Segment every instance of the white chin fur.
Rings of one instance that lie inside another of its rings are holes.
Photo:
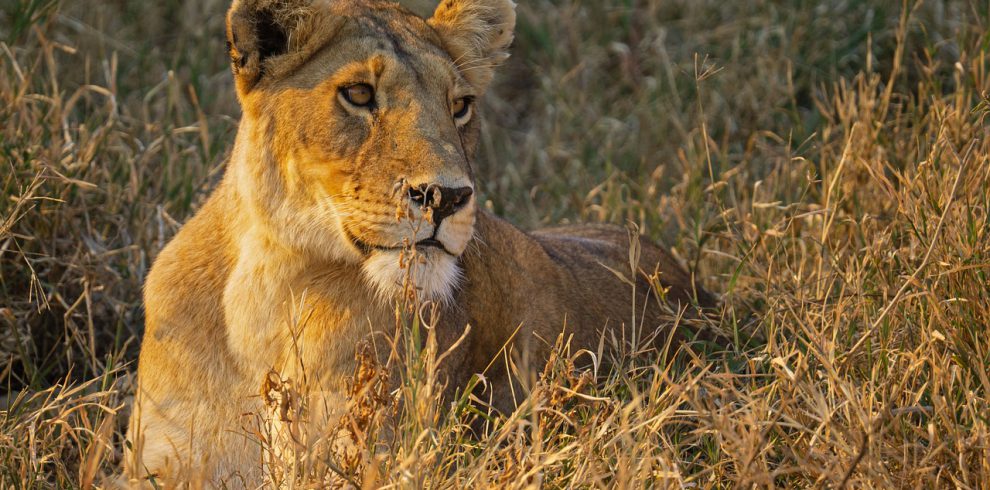
[[[456,258],[438,250],[427,250],[412,260],[407,260],[412,270],[400,267],[400,251],[375,251],[363,264],[364,274],[382,299],[389,300],[399,298],[403,292],[405,280],[408,276],[417,294],[417,299],[448,303],[452,301],[454,291],[462,275]]]

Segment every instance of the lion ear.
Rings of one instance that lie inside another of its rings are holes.
[[[270,58],[285,54],[289,51],[289,43],[296,28],[306,16],[309,2],[302,0],[234,0],[226,18],[227,44],[238,92],[243,95],[250,91],[265,73],[266,63]]]
[[[509,56],[508,49],[512,41],[516,18],[515,3],[511,0],[442,0],[432,18],[427,21],[438,33],[463,74],[474,87],[480,91],[485,90],[493,77],[494,69]]]

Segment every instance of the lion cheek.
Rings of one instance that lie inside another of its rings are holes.
[[[447,251],[459,257],[466,250],[467,246],[474,234],[475,212],[473,208],[469,212],[466,210],[449,217],[442,222],[437,233],[437,239],[444,244]]]

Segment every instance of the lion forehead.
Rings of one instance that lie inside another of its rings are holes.
[[[347,63],[369,61],[377,55],[420,72],[426,67],[440,67],[453,66],[453,61],[436,31],[423,19],[400,6],[382,2],[333,2],[305,7],[304,20],[299,21],[292,33],[292,47],[285,53],[268,60],[265,68],[269,76],[268,86],[273,88],[314,86]],[[285,13],[289,17],[295,14]]]

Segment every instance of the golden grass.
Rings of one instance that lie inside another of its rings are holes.
[[[488,422],[488,434],[470,437],[466,423],[483,416],[467,402],[439,411],[432,363],[440,353],[410,348],[391,443],[376,445],[386,418],[363,420],[367,450],[350,462],[284,468],[280,477],[303,485],[345,476],[356,483],[405,487],[721,487],[985,488],[990,480],[990,271],[990,188],[988,7],[978,2],[752,2],[636,0],[622,3],[536,0],[522,3],[515,54],[486,103],[486,133],[477,169],[485,198],[496,211],[525,226],[581,219],[633,224],[672,248],[725,303],[712,321],[736,339],[725,353],[698,346],[675,352],[644,352],[616,344],[614,365],[589,374],[565,347],[541,375],[530,380],[528,396],[516,415]],[[221,39],[224,1],[90,2],[11,0],[0,9],[0,364],[5,396],[0,399],[0,487],[90,487],[118,471],[141,317],[140,284],[157,251],[196,208],[221,171],[238,117]]]

